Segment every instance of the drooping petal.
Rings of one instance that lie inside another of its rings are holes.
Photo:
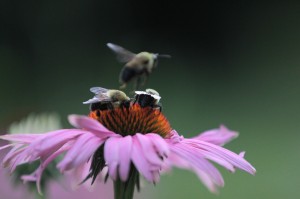
[[[189,155],[190,155],[191,161],[195,166],[206,173],[212,178],[213,182],[219,186],[223,186],[224,184],[224,182],[222,176],[219,171],[215,168],[215,166],[208,161],[200,152],[199,154],[197,150],[196,152],[193,147],[188,146],[180,145],[177,147],[181,149],[180,150]]]
[[[80,135],[84,133],[88,133],[87,131],[75,129],[62,129],[64,130],[59,130],[47,133],[47,134],[41,136],[35,140],[28,146],[28,151],[32,152],[32,157],[42,156],[46,154],[51,154],[57,150],[66,143],[71,140],[74,139]]]
[[[158,154],[162,157],[167,157],[169,155],[170,151],[169,147],[167,143],[162,137],[158,135],[153,133],[151,133],[144,135],[147,136],[149,139],[150,137],[150,140],[155,148]]]
[[[41,180],[42,174],[43,172],[50,163],[56,158],[64,152],[68,150],[70,147],[70,145],[64,145],[64,146],[52,154],[48,157],[41,157],[41,163],[37,169],[31,174],[29,175],[25,175],[21,176],[21,178],[24,182],[31,181],[35,181],[37,186],[38,193],[42,195],[41,184]]]
[[[28,144],[32,142],[37,138],[38,138],[42,135],[45,135],[43,134],[6,134],[8,135],[4,135],[0,136],[0,140],[1,139],[13,142],[27,143]]]
[[[88,161],[88,160],[96,150],[104,141],[105,140],[101,139],[93,134],[89,133],[87,133],[79,136],[68,152],[66,154],[61,162],[57,166],[61,172],[65,172],[63,171],[68,170],[75,168]]]
[[[155,148],[154,147],[150,137],[148,136],[143,135],[139,133],[138,133],[135,135],[140,144],[141,148],[143,151],[143,153],[148,162],[152,163],[151,164],[159,166],[162,165],[162,159],[160,159],[157,153]]]
[[[78,188],[82,185],[83,185],[89,190],[91,190],[92,178],[88,179],[84,184],[82,184],[83,180],[84,179],[88,176],[90,172],[91,162],[92,162],[91,159],[89,161],[85,162],[72,170],[71,172],[67,173],[68,175],[71,179],[71,186],[73,190],[79,189]]]
[[[4,162],[4,166],[8,166],[11,172],[13,172],[16,168],[17,166],[22,164],[25,163],[29,162],[29,158],[31,157],[29,153],[26,153],[26,149],[28,149],[24,147],[24,148],[19,149],[12,153],[12,155],[8,162]],[[37,158],[33,160],[30,161],[33,161],[37,159]]]
[[[110,136],[114,136],[115,134],[115,133],[109,130],[96,120],[86,116],[74,115],[69,115],[68,119],[70,123],[71,124],[76,127],[78,128],[85,129],[93,133],[97,136],[101,138],[105,138]]]
[[[27,146],[24,146],[24,149],[17,150],[13,156],[13,161],[10,162],[10,165],[11,171],[15,170],[16,166],[27,162],[31,162],[36,160],[42,157],[46,159],[58,150],[64,145],[70,141],[77,138],[80,135],[84,133],[88,133],[87,131],[74,129],[62,129],[64,130],[59,130],[40,135],[38,136],[40,137],[35,138],[34,141]]]
[[[192,139],[185,139],[184,142],[196,148],[203,149],[216,155],[216,157],[217,157],[226,161],[233,165],[235,167],[245,171],[251,174],[254,174],[256,171],[254,167],[241,156],[230,151],[224,148],[217,145],[213,144],[203,141]]]
[[[0,150],[1,150],[14,146],[16,144],[7,144],[1,147],[0,146]]]
[[[134,137],[133,135],[132,156],[131,158],[135,166],[139,172],[140,173],[150,182],[154,182],[154,177],[151,171],[151,169],[152,165],[149,163],[145,157],[141,144],[135,135]]]
[[[131,136],[127,136],[121,139],[120,138],[119,147],[119,152],[120,156],[119,163],[119,172],[121,180],[126,181],[128,177],[129,173],[131,160],[132,142],[132,138]]]
[[[104,149],[104,155],[106,162],[108,166],[109,171],[108,171],[110,176],[115,180],[117,179],[118,173],[117,168],[119,161],[120,156],[119,151],[119,141],[123,138],[115,137],[111,137],[105,142]]]
[[[202,170],[201,170],[195,166],[192,165],[188,158],[186,158],[176,153],[173,153],[171,152],[168,158],[168,164],[178,167],[178,168],[190,170],[194,171],[197,175],[198,177],[203,183],[210,191],[214,192],[217,190],[215,185],[211,177],[210,177]],[[167,166],[167,169],[169,169],[169,166]]]
[[[202,149],[196,148],[194,148],[195,151],[202,154],[205,158],[217,163],[225,168],[231,172],[234,172],[235,171],[235,167],[232,164],[226,160],[221,158],[217,155],[213,153]]]
[[[3,159],[2,163],[4,167],[6,167],[12,164],[10,163],[13,162],[14,162],[17,155],[21,153],[24,149],[23,144],[15,144],[15,145],[6,155]]]
[[[226,126],[222,125],[217,129],[214,129],[206,131],[197,136],[191,139],[196,139],[204,141],[221,146],[227,143],[238,136],[238,133],[234,131],[229,130]]]
[[[200,154],[194,151],[193,150],[193,149],[186,145],[181,144],[177,144],[171,147],[172,152],[176,154],[178,157],[176,158],[181,158],[181,164],[178,165],[177,162],[173,162],[174,165],[180,166],[183,168],[191,169],[194,170],[204,184],[213,192],[217,191],[216,186],[216,185],[220,187],[224,185],[224,182],[222,176],[218,170],[207,160]],[[186,162],[183,165],[182,162]]]

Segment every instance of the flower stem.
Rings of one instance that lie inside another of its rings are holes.
[[[129,175],[128,180],[124,182],[118,177],[118,179],[114,181],[114,199],[133,199],[135,186],[136,185],[139,190],[139,174],[135,167],[131,165],[131,169]]]
[[[43,195],[41,195],[37,192],[35,192],[34,195],[34,199],[45,199],[45,196]]]

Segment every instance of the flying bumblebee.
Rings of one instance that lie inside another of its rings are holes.
[[[138,90],[145,82],[150,74],[152,73],[153,69],[157,67],[158,62],[158,58],[169,58],[172,56],[168,55],[161,55],[157,53],[141,52],[137,54],[131,52],[118,45],[110,43],[106,44],[117,56],[118,61],[125,63],[125,64],[120,73],[119,80],[120,84],[121,84],[120,88],[123,89],[126,87],[127,83],[131,81],[134,77],[135,79],[136,77],[135,90]],[[142,78],[143,74],[145,77],[144,82],[142,82]]]
[[[108,89],[100,87],[93,87],[89,89],[91,90],[90,91],[94,93],[96,95],[91,99],[90,99],[87,101],[83,102],[83,104],[90,104],[90,109],[91,111],[98,110],[107,110],[107,109],[111,110],[116,107],[125,106],[129,106],[130,100],[129,102],[130,98],[123,92],[118,90]]]
[[[159,94],[156,90],[152,89],[147,89],[144,91],[135,91],[135,102],[133,103],[137,103],[142,107],[150,107],[156,109],[160,109],[158,110],[162,111],[162,107],[160,103],[160,100],[161,98]]]

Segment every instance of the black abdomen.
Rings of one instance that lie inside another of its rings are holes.
[[[126,67],[125,67],[121,70],[120,77],[120,82],[122,83],[126,83],[128,82],[137,75],[137,71],[134,69]]]
[[[144,108],[145,107],[153,107],[155,103],[155,99],[150,95],[144,94],[139,94],[141,95],[136,95],[136,100],[139,105]]]
[[[109,101],[108,103],[98,102],[99,103],[94,103],[90,105],[90,109],[91,111],[100,110],[104,110],[113,109],[113,107],[111,103]]]

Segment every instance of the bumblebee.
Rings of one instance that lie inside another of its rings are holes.
[[[156,109],[160,109],[158,110],[162,111],[162,107],[160,103],[160,100],[161,98],[159,94],[156,90],[152,89],[147,89],[144,91],[135,91],[135,99],[134,103],[138,103],[141,107],[150,107]]]
[[[141,52],[137,54],[131,52],[118,45],[110,43],[106,45],[117,55],[117,59],[121,62],[125,64],[120,73],[119,79],[120,85],[121,83],[120,89],[122,89],[126,88],[127,83],[129,83],[132,79],[136,78],[135,89],[133,90],[138,90],[145,82],[148,78],[151,73],[152,73],[153,69],[157,67],[158,62],[158,58],[169,58],[172,56],[168,55],[163,55],[156,53],[145,52]],[[144,82],[142,82],[142,76],[145,76]]]
[[[83,102],[83,104],[90,104],[90,109],[91,111],[98,110],[111,110],[117,107],[124,106],[126,107],[129,106],[130,100],[130,98],[123,92],[119,90],[108,89],[100,87],[93,87],[89,89],[91,90],[90,91],[95,94],[95,96],[87,101]]]

